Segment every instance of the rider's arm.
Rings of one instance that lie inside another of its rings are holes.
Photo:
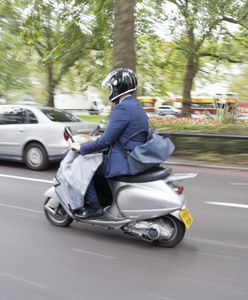
[[[100,151],[114,144],[121,135],[121,134],[127,125],[128,124],[129,116],[128,112],[122,103],[116,105],[114,109],[112,111],[108,126],[107,127],[103,135],[96,140],[91,142],[81,144],[80,148],[80,152],[82,155]]]

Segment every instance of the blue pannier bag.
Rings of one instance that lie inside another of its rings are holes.
[[[169,158],[169,156],[174,152],[175,146],[167,134],[158,134],[156,130],[152,129],[148,133],[147,141],[143,144],[135,147],[132,151],[128,152],[124,149],[123,145],[118,144],[122,151],[125,151],[125,155],[127,158],[130,171],[132,175],[138,174],[143,172],[153,167],[159,166],[162,163]],[[135,133],[137,134],[141,132]]]

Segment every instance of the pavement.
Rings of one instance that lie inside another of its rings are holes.
[[[176,172],[197,172],[198,176],[191,180],[183,180],[184,192],[188,207],[194,219],[194,223],[187,231],[183,240],[177,247],[170,249],[156,247],[136,237],[125,235],[120,231],[107,230],[98,226],[74,222],[67,228],[61,228],[50,225],[43,213],[44,192],[51,186],[50,181],[56,172],[55,168],[40,172],[28,170],[21,164],[5,162],[0,165],[0,234],[1,238],[0,255],[0,300],[7,300],[79,300],[128,300],[242,300],[247,299],[248,241],[247,236],[248,228],[247,215],[248,203],[247,194],[248,188],[247,173],[242,171],[172,166]]]
[[[166,162],[165,165],[172,165],[189,166],[196,167],[209,168],[220,169],[233,170],[248,171],[248,166],[245,166],[237,164],[233,164],[225,162],[217,162],[203,161],[199,161],[191,159],[179,157],[175,157],[171,156]]]

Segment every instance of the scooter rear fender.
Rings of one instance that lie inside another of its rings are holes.
[[[172,215],[178,219],[178,220],[182,221],[182,218],[180,216],[180,210],[182,209],[186,209],[186,205],[184,204],[181,208],[175,211],[170,213],[170,215]]]

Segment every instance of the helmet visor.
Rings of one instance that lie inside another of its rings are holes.
[[[109,86],[110,85],[111,87],[111,83],[110,82],[112,78],[117,72],[117,70],[113,70],[115,71],[110,72],[104,79],[102,82],[102,87],[105,88]]]

